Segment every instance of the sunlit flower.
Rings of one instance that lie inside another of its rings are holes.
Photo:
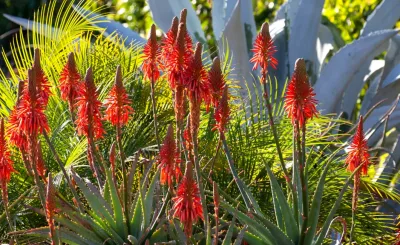
[[[177,17],[175,16],[172,21],[171,27],[170,28],[163,38],[161,42],[161,48],[160,57],[162,64],[161,68],[164,69],[164,63],[165,65],[168,61],[173,51],[175,42],[177,36],[178,30],[179,21]]]
[[[128,121],[130,116],[134,111],[132,107],[130,106],[131,102],[125,89],[123,86],[122,81],[121,67],[118,65],[115,78],[115,82],[109,94],[108,98],[103,102],[106,107],[105,114],[105,119],[111,122],[112,125],[117,126],[117,125],[121,126],[125,125]]]
[[[366,175],[367,173],[369,162],[369,157],[367,141],[364,136],[363,131],[363,119],[364,118],[360,117],[356,133],[355,134],[352,142],[349,149],[348,155],[346,159],[347,169],[351,172],[352,172],[358,167],[362,164],[361,170],[362,174]]]
[[[159,166],[161,170],[160,181],[162,185],[166,184],[170,187],[174,186],[173,185],[173,180],[178,181],[181,173],[179,166],[179,162],[176,154],[177,152],[177,148],[176,143],[174,139],[174,134],[172,125],[170,125],[168,129],[167,134],[164,140],[163,145],[160,150]]]
[[[7,147],[7,144],[5,138],[4,123],[4,119],[1,119],[0,124],[0,182],[2,185],[2,189],[4,184],[5,186],[9,182],[11,177],[11,173],[14,172],[13,164],[10,157],[10,153]],[[3,191],[5,191],[6,192],[7,191],[3,189]]]
[[[35,76],[37,91],[39,98],[41,98],[43,102],[44,108],[47,106],[49,97],[51,95],[51,91],[50,90],[51,86],[41,67],[40,60],[40,51],[39,49],[35,49],[34,54],[34,60],[33,69]]]
[[[313,118],[313,116],[317,116],[318,112],[316,108],[317,100],[314,98],[315,94],[313,89],[310,85],[308,81],[304,59],[297,59],[295,66],[294,73],[288,86],[285,99],[285,103],[284,108],[292,122],[293,126],[297,120],[301,128],[307,121],[309,119]]]
[[[203,219],[203,214],[202,207],[199,194],[199,188],[196,182],[192,178],[188,178],[185,176],[179,185],[177,190],[176,197],[173,198],[173,203],[174,216],[180,219],[181,223],[183,223],[184,227],[184,231],[188,238],[192,235],[193,224],[200,218]]]
[[[11,112],[10,116],[9,117],[9,121],[7,129],[7,134],[9,138],[11,144],[16,146],[22,151],[26,151],[28,148],[28,140],[26,136],[20,128],[19,125],[18,112],[17,107],[18,109],[18,102],[17,104]]]
[[[187,30],[187,28],[185,28],[185,46],[188,52],[192,53],[193,49],[193,44],[192,39],[189,34]],[[179,22],[185,24],[186,27],[187,25],[186,21],[187,17],[187,8],[186,10],[185,8],[181,10]]]
[[[157,41],[156,32],[156,28],[154,24],[153,24],[151,28],[151,31],[150,36],[147,42],[144,47],[143,51],[144,55],[143,67],[142,68],[144,75],[144,77],[148,79],[152,82],[156,82],[160,75],[159,69],[158,66],[160,62],[160,47]]]
[[[55,190],[52,179],[51,175],[49,174],[47,189],[46,194],[46,202],[45,206],[46,214],[46,219],[48,223],[50,231],[49,234],[52,239],[52,245],[55,245],[55,230],[54,215],[56,207],[55,198]]]
[[[251,63],[254,63],[253,70],[256,70],[260,66],[263,74],[266,74],[269,65],[276,70],[278,63],[277,59],[272,56],[276,53],[276,48],[270,35],[269,31],[269,27],[268,23],[264,23],[262,26],[260,31],[255,40],[252,51],[254,52],[253,56],[250,60]],[[265,81],[265,77],[263,77],[261,82],[264,83]]]
[[[214,116],[216,123],[215,127],[212,129],[216,130],[216,129],[221,133],[225,132],[226,130],[226,126],[229,120],[230,112],[230,110],[228,100],[228,87],[225,87],[222,98],[221,99],[215,112]]]
[[[78,89],[80,85],[81,78],[79,73],[78,72],[75,61],[74,56],[75,55],[71,52],[68,57],[68,60],[64,67],[60,76],[60,84],[61,98],[69,103],[69,108],[72,113],[74,110],[74,106],[75,100],[78,96]]]
[[[226,83],[224,75],[222,72],[220,64],[220,59],[217,57],[215,57],[212,64],[211,68],[208,73],[208,84],[210,89],[211,95],[211,101],[215,109],[218,105],[220,99],[221,99]]]
[[[94,82],[93,77],[93,73],[91,67],[87,71],[85,78],[85,82],[80,86],[79,93],[79,97],[77,97],[77,101],[76,105],[78,110],[78,116],[76,122],[78,134],[87,136],[89,140],[101,138],[104,133],[104,130],[102,126],[101,116],[100,112],[101,102],[97,99],[98,95]]]

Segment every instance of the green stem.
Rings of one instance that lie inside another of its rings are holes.
[[[56,151],[47,134],[43,129],[43,135],[52,153],[62,172],[75,199],[78,204],[79,211],[82,213],[84,212],[84,207],[83,205],[80,201],[79,197],[75,189],[72,184],[71,180],[66,171],[64,165]]]
[[[356,211],[354,210],[352,210],[352,221],[350,233],[350,237],[349,244],[351,245],[353,240],[353,236],[355,225],[355,215]]]
[[[29,141],[31,152],[30,156],[31,158],[30,160],[32,164],[32,167],[34,175],[35,184],[37,185],[38,189],[38,191],[41,203],[44,209],[46,206],[46,201],[44,192],[45,188],[43,184],[40,180],[39,175],[37,169],[36,163],[37,158],[36,156],[37,148],[36,143],[37,145],[37,139],[36,135],[31,135],[33,136],[29,137]]]
[[[305,136],[306,128],[305,123],[302,127],[302,140],[300,140],[300,130],[298,121],[297,120],[296,125],[297,135],[299,152],[300,153],[299,162],[301,183],[302,193],[303,209],[303,213],[302,215],[303,221],[301,229],[300,240],[300,244],[304,244],[305,235],[307,229],[308,217],[308,203],[307,188],[307,184],[305,178],[305,173],[304,175],[305,169],[304,170],[305,164]]]

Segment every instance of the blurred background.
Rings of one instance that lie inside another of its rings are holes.
[[[345,44],[357,38],[364,24],[367,17],[372,11],[382,0],[326,0],[323,12],[323,22],[332,22],[338,29],[338,33],[343,39]],[[110,18],[118,21],[145,37],[152,23],[152,18],[146,0],[93,0],[93,8],[100,6],[104,7],[103,12]],[[42,4],[49,2],[46,0],[0,0],[0,45],[3,50],[8,50],[8,44],[14,34],[19,31],[19,26],[4,18],[4,13],[16,16],[32,19],[34,11]],[[285,0],[252,0],[257,28],[259,28],[264,21],[268,21],[273,19],[276,11]],[[212,0],[191,0],[192,3],[198,14],[211,47],[213,47],[213,41],[211,19],[211,12]]]

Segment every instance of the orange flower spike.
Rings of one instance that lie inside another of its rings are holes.
[[[293,125],[298,121],[300,128],[310,119],[319,114],[316,108],[317,100],[314,98],[315,94],[313,88],[309,84],[307,75],[306,70],[306,65],[304,59],[297,59],[295,66],[294,73],[288,86],[286,94],[284,107],[286,112],[291,120]]]
[[[173,51],[175,41],[177,36],[178,30],[179,21],[177,17],[175,16],[172,21],[171,27],[162,40],[161,45],[160,59],[162,64],[161,68],[165,71],[165,65],[168,61],[170,56]]]
[[[88,136],[89,140],[101,138],[104,134],[104,130],[102,124],[100,111],[101,103],[97,98],[98,96],[94,82],[92,68],[88,68],[85,78],[85,82],[80,86],[79,91],[79,97],[75,100],[77,100],[76,104],[78,112],[78,116],[76,122],[75,121],[79,135],[83,135]]]
[[[216,121],[216,124],[213,130],[217,130],[221,133],[225,132],[226,130],[226,125],[227,125],[229,121],[230,111],[229,104],[228,99],[229,101],[228,94],[228,87],[225,87],[222,98],[221,99],[215,112],[214,117]]]
[[[220,60],[218,57],[214,57],[213,63],[209,72],[208,73],[208,83],[210,88],[211,96],[211,101],[214,107],[217,108],[219,101],[222,96],[226,83],[224,76],[221,69]]]
[[[346,159],[347,169],[348,171],[353,172],[358,166],[362,165],[361,169],[361,173],[364,175],[368,174],[367,173],[369,164],[370,164],[367,141],[364,136],[363,129],[363,118],[361,115],[360,118],[357,129],[352,142],[349,149],[348,155]]]
[[[68,56],[68,60],[63,69],[60,76],[60,84],[61,98],[66,101],[68,101],[70,110],[72,112],[74,111],[74,107],[75,99],[78,97],[79,93],[78,89],[80,84],[81,78],[79,73],[78,72],[74,57],[74,53],[72,51]]]
[[[158,79],[160,75],[159,69],[158,68],[160,61],[160,47],[157,41],[156,32],[156,28],[154,24],[151,27],[151,31],[150,36],[147,42],[144,47],[143,51],[144,55],[143,67],[142,68],[144,75],[144,77],[148,79],[152,82],[155,83]]]
[[[122,78],[121,67],[118,65],[115,77],[115,81],[114,85],[111,90],[108,97],[103,104],[106,106],[105,114],[105,119],[113,124],[111,125],[118,126],[116,125],[122,126],[126,125],[129,120],[129,116],[134,113],[134,109],[130,106],[131,102],[125,89],[122,82]]]
[[[253,56],[250,60],[251,63],[254,63],[253,70],[256,70],[260,65],[262,72],[266,74],[269,65],[276,70],[278,63],[277,59],[272,56],[276,53],[276,48],[270,35],[269,31],[269,27],[268,23],[264,23],[262,26],[260,31],[255,40],[252,51],[253,52]],[[262,83],[266,82],[262,78]]]
[[[203,219],[203,214],[202,207],[200,199],[199,187],[195,180],[193,180],[191,163],[189,162],[187,165],[185,176],[179,185],[177,190],[176,197],[172,198],[173,203],[173,207],[172,207],[174,211],[173,216],[179,218],[181,222],[184,226],[184,231],[187,237],[191,237],[192,233],[193,225],[199,218]]]
[[[32,69],[33,69],[35,74],[36,84],[39,96],[43,101],[45,107],[47,106],[49,97],[51,95],[51,91],[50,90],[51,86],[41,67],[40,60],[40,51],[37,47],[34,51],[34,63]]]
[[[160,180],[161,184],[168,185],[171,189],[173,186],[173,180],[177,181],[181,174],[179,167],[179,163],[177,161],[176,154],[177,148],[176,143],[174,139],[174,132],[171,124],[168,129],[167,134],[165,138],[162,146],[160,150],[159,167],[161,169]]]
[[[0,182],[2,186],[4,192],[6,192],[7,191],[3,188],[6,188],[6,184],[10,181],[11,175],[11,173],[15,171],[13,167],[13,162],[12,162],[10,157],[10,153],[8,149],[5,137],[4,123],[4,119],[1,119],[0,124]]]
[[[51,173],[50,173],[48,177],[48,182],[46,194],[46,203],[45,207],[46,211],[46,219],[48,223],[50,231],[49,233],[52,240],[52,245],[56,245],[56,238],[54,216],[55,211],[56,207],[55,198],[55,187],[54,187],[52,178]]]

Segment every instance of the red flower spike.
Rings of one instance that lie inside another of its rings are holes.
[[[10,155],[5,138],[4,125],[4,119],[1,119],[0,124],[0,183],[2,184],[2,188],[9,182],[11,177],[11,173],[14,172],[13,163],[11,160]],[[7,191],[3,189],[4,193],[5,192]]]
[[[155,83],[159,77],[160,76],[160,72],[159,71],[158,66],[160,62],[160,47],[157,41],[156,32],[156,28],[154,24],[153,24],[151,28],[151,31],[150,36],[147,42],[144,47],[143,51],[144,55],[143,67],[142,68],[144,75],[144,77],[148,79],[152,82]]]
[[[35,74],[36,84],[39,96],[43,101],[45,107],[47,106],[49,97],[51,94],[50,88],[51,88],[47,78],[44,73],[41,67],[40,60],[40,50],[36,48],[34,51],[34,60],[33,69]]]
[[[68,101],[70,110],[72,112],[74,111],[74,107],[75,99],[78,97],[79,93],[78,89],[80,84],[81,78],[79,73],[78,72],[75,61],[74,57],[74,53],[71,52],[68,56],[68,60],[63,69],[60,76],[60,84],[61,98],[66,101]]]
[[[352,143],[350,144],[350,148],[346,159],[347,169],[351,172],[353,172],[358,166],[362,165],[361,171],[363,175],[367,174],[368,167],[370,163],[369,158],[368,148],[367,141],[364,136],[363,131],[363,119],[361,115],[358,125],[357,130],[354,136]]]
[[[161,45],[160,59],[162,64],[161,68],[165,71],[165,65],[168,61],[173,51],[175,41],[177,36],[179,21],[177,17],[175,16],[172,21],[171,27],[162,40]]]
[[[50,236],[52,240],[52,245],[55,245],[55,230],[54,215],[56,207],[55,200],[55,190],[51,174],[49,174],[48,178],[48,182],[46,194],[46,203],[45,207],[46,211],[46,219],[48,223],[50,231]]]
[[[193,45],[193,43],[191,38],[187,30],[186,25],[187,13],[187,9],[182,9],[181,13],[180,14],[180,23],[184,23],[185,25],[185,46],[188,51],[192,53]]]
[[[187,237],[191,237],[192,233],[193,225],[199,218],[203,219],[203,214],[202,207],[199,194],[199,188],[196,182],[190,177],[185,176],[179,185],[177,190],[176,197],[173,198],[173,203],[174,217],[179,218],[181,222],[184,226],[184,231]]]
[[[75,100],[77,100],[76,104],[78,111],[78,116],[76,122],[78,134],[87,136],[89,140],[101,138],[104,133],[104,130],[102,126],[100,110],[101,102],[97,99],[98,95],[94,82],[93,77],[93,73],[91,67],[87,71],[85,78],[85,82],[80,86],[79,91],[79,97]]]
[[[10,127],[11,133],[17,138],[11,139],[18,145],[23,146],[22,133],[26,137],[30,136],[35,135],[44,131],[49,131],[48,123],[46,117],[44,113],[45,108],[45,104],[43,99],[40,95],[36,85],[35,71],[30,69],[28,72],[28,84],[23,91],[22,96],[15,110],[12,114],[10,122]]]
[[[307,121],[309,119],[313,118],[313,116],[317,116],[318,112],[316,108],[317,100],[314,98],[315,94],[313,89],[310,85],[308,81],[304,59],[297,59],[295,66],[294,73],[288,86],[285,99],[285,103],[284,108],[292,122],[293,126],[297,120],[301,128]]]
[[[117,125],[122,126],[127,124],[129,117],[134,111],[132,107],[130,106],[131,102],[124,87],[123,88],[122,80],[121,67],[118,65],[115,78],[115,83],[111,90],[109,95],[104,102],[104,104],[106,107],[105,115],[105,119],[109,121],[112,125],[117,126]]]
[[[182,86],[185,78],[184,76],[184,72],[187,68],[192,55],[191,51],[186,48],[187,44],[185,40],[186,31],[186,27],[184,23],[180,23],[178,29],[177,37],[173,46],[172,51],[165,65],[165,69],[168,75],[169,84],[171,89],[174,90],[178,86]]]
[[[251,63],[254,63],[253,70],[257,69],[259,65],[265,74],[269,65],[276,70],[278,63],[277,59],[272,56],[276,53],[276,48],[270,35],[269,31],[269,27],[268,23],[264,23],[262,26],[260,31],[255,40],[252,51],[254,53],[252,58],[250,60]],[[265,82],[264,80],[260,82]]]
[[[213,61],[212,67],[208,73],[208,84],[210,89],[211,95],[211,101],[214,107],[217,108],[219,101],[222,96],[226,83],[224,76],[221,69],[220,63],[220,59],[216,56]]]
[[[40,141],[38,141],[37,150],[37,157],[36,168],[39,175],[43,179],[47,178],[46,177],[46,170],[43,158],[42,150]]]
[[[163,145],[160,150],[159,168],[161,169],[160,181],[163,185],[167,184],[171,189],[173,186],[173,181],[178,181],[181,175],[181,172],[179,166],[179,162],[176,155],[177,149],[176,143],[174,139],[174,132],[171,124],[168,129],[167,134],[164,140]]]
[[[229,121],[230,111],[228,100],[228,87],[225,87],[222,98],[221,99],[215,112],[214,117],[216,121],[216,124],[213,130],[217,130],[221,133],[225,132],[226,130],[226,126]]]

